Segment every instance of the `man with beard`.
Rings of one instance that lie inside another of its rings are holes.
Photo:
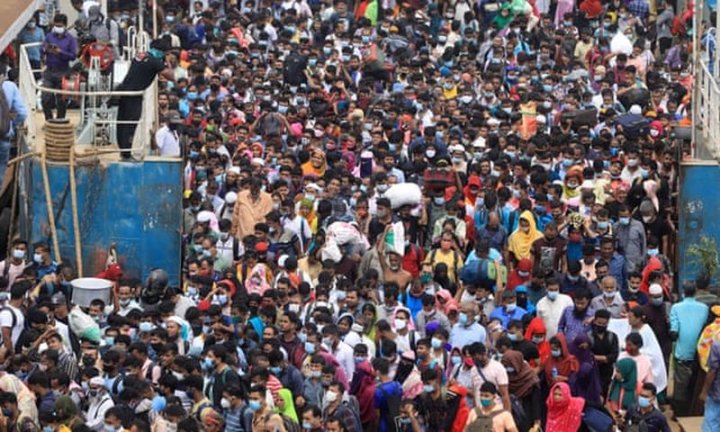
[[[558,333],[563,333],[568,341],[573,341],[579,334],[584,334],[591,330],[591,321],[595,311],[589,306],[592,298],[591,292],[586,287],[582,287],[575,291],[574,300],[574,306],[570,306],[565,309],[560,319],[558,326]]]

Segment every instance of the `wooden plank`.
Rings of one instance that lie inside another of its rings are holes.
[[[687,432],[696,432],[701,430],[703,419],[703,417],[681,417],[677,419],[679,424],[682,431]]]

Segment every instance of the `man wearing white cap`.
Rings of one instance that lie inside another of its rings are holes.
[[[104,430],[104,422],[105,414],[110,408],[114,407],[114,402],[107,392],[103,378],[97,376],[90,379],[88,389],[87,398],[89,405],[87,412],[85,425],[90,429],[96,431]]]
[[[224,202],[216,211],[216,215],[219,220],[225,219],[232,220],[233,210],[235,203],[237,199],[237,193],[232,191],[225,194]]]

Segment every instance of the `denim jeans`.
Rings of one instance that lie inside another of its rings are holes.
[[[4,177],[7,166],[9,160],[9,156],[11,147],[11,142],[6,140],[0,140],[0,184]]]
[[[716,400],[711,397],[707,397],[705,402],[704,417],[702,427],[702,432],[715,432],[720,431],[720,400]]]

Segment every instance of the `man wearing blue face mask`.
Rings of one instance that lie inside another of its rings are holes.
[[[514,290],[504,290],[502,293],[502,300],[503,306],[495,308],[489,318],[491,319],[499,319],[501,322],[503,327],[507,329],[509,324],[513,320],[522,320],[523,316],[528,312],[517,305],[517,297]]]
[[[626,260],[625,267],[626,272],[641,271],[644,265],[647,252],[645,228],[641,222],[631,217],[631,211],[626,205],[622,205],[619,209],[618,215],[619,217],[618,222],[613,226],[613,230],[616,234],[617,241],[619,249],[623,254]]]
[[[458,316],[458,321],[453,327],[450,334],[450,345],[457,347],[463,347],[475,342],[485,342],[486,338],[486,329],[476,321],[476,317],[478,309],[477,305],[473,302],[465,302],[460,305],[460,312]]]
[[[657,387],[651,383],[644,383],[638,395],[637,404],[629,409],[624,418],[625,430],[633,430],[635,425],[639,425],[640,429],[650,432],[669,432],[670,428],[664,415],[656,406]]]

